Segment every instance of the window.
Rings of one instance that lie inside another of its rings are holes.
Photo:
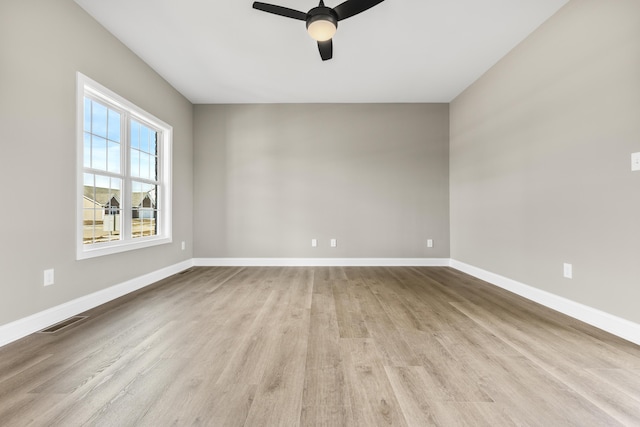
[[[77,74],[78,133],[78,216],[77,258],[81,259],[104,255],[171,242],[171,152],[172,128],[168,125],[82,74]]]

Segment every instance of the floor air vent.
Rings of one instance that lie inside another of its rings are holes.
[[[54,333],[59,331],[80,321],[87,318],[89,316],[75,316],[70,318],[51,326],[46,329],[39,331],[39,333]]]

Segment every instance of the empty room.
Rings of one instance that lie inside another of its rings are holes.
[[[636,0],[414,0],[302,1],[0,0],[0,176],[3,182],[0,245],[0,426],[640,426],[640,69],[640,2]]]

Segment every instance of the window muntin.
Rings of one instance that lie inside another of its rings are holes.
[[[171,127],[78,72],[78,99],[79,147],[78,159],[79,169],[78,245],[77,258],[81,259],[171,242],[170,181]]]

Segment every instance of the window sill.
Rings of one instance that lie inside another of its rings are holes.
[[[99,244],[95,244],[87,247],[83,246],[78,249],[76,257],[76,260],[82,260],[135,250],[155,246],[171,243],[173,238],[169,237],[156,237],[154,238],[143,238],[121,242],[122,241]]]

